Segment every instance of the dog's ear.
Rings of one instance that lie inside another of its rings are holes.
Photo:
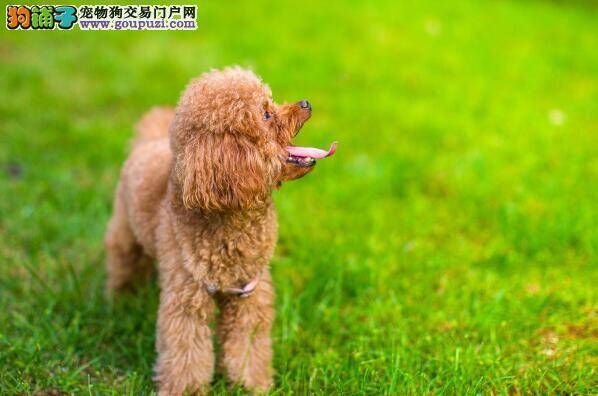
[[[183,152],[176,162],[176,169],[182,189],[183,204],[189,209],[200,209],[212,211],[217,211],[231,209],[247,209],[264,202],[270,192],[272,183],[272,173],[271,168],[273,163],[266,160],[255,143],[251,141],[245,136],[237,136],[231,133],[203,134],[195,137],[185,145]]]

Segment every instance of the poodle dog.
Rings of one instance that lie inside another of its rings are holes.
[[[273,102],[270,89],[250,71],[233,67],[205,73],[190,83],[182,95],[176,109],[154,108],[140,120],[130,156],[124,165],[115,195],[113,212],[105,238],[107,253],[107,292],[113,293],[131,285],[135,279],[151,273],[153,259],[157,260],[161,293],[157,327],[155,378],[160,396],[207,392],[212,378],[215,362],[210,323],[218,306],[217,335],[222,347],[219,364],[230,380],[256,392],[268,389],[272,383],[272,352],[270,334],[274,314],[273,303],[274,293],[269,268],[277,237],[277,220],[271,194],[283,182],[300,178],[314,169],[315,159],[334,153],[334,144],[328,152],[312,148],[290,146],[291,140],[311,115],[311,105],[305,100],[280,106]]]

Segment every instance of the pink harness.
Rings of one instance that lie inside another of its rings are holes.
[[[225,293],[232,294],[236,295],[240,297],[248,297],[255,289],[260,279],[260,274],[258,274],[258,275],[242,288],[227,288],[223,289],[224,294]]]

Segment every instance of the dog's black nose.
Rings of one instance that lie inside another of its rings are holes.
[[[299,103],[300,107],[304,109],[312,110],[311,104],[306,100],[301,100]]]

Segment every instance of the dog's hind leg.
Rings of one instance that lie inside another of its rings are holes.
[[[115,292],[131,286],[136,279],[150,277],[152,270],[152,259],[145,254],[142,248],[138,243],[129,225],[125,208],[117,192],[114,204],[114,211],[107,230],[104,241],[107,253],[107,276],[106,291],[109,295]]]

